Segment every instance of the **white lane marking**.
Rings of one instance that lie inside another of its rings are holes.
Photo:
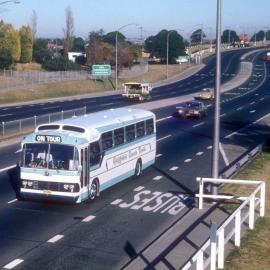
[[[0,172],[2,172],[6,171],[10,169],[12,169],[16,167],[16,164],[9,166],[2,169],[0,169]]]
[[[116,205],[122,202],[122,199],[117,199],[115,200],[109,204],[113,205]]]
[[[17,199],[14,199],[10,201],[7,203],[10,204],[17,201]]]
[[[162,95],[156,95],[153,97],[160,97]]]
[[[224,113],[219,116],[222,117],[226,116],[226,113]]]
[[[256,110],[251,110],[250,112],[251,114],[256,112]]]
[[[54,243],[58,241],[64,237],[64,235],[55,235],[55,236],[48,240],[47,242],[52,243]]]
[[[188,163],[192,161],[192,159],[187,159],[183,161],[186,163]]]
[[[264,99],[265,98],[260,98],[260,101],[263,101]]]
[[[87,217],[82,220],[82,222],[89,222],[97,217],[95,216],[91,215]]]
[[[166,120],[172,118],[172,116],[168,116],[160,119],[157,119],[156,122],[158,122]]]
[[[144,189],[144,186],[140,186],[136,188],[133,190],[136,192],[143,190],[141,189]]]
[[[16,259],[14,260],[3,267],[3,269],[12,269],[24,261],[23,259]]]
[[[14,108],[20,109],[18,108],[22,108],[22,106],[18,106]]]
[[[233,136],[244,130],[248,128],[254,124],[259,122],[270,116],[270,113],[267,114],[253,122],[242,128],[234,132],[233,132],[225,137],[226,139],[231,137],[232,136]]]
[[[230,164],[226,154],[223,147],[221,143],[219,143],[219,148],[222,156],[227,167],[229,164]]]
[[[153,178],[153,180],[157,181],[163,178],[162,176],[157,176]]]
[[[205,123],[206,122],[202,122],[198,124],[192,126],[193,128],[204,125]]]
[[[162,156],[164,154],[157,154],[156,156],[157,158]]]
[[[171,134],[170,134],[166,136],[157,140],[157,142],[161,141],[168,138],[172,136]]]
[[[8,110],[10,108],[3,108],[2,111]]]
[[[103,107],[113,105],[115,103],[106,103],[105,104],[101,104],[99,105]]]
[[[243,107],[239,107],[235,110],[239,111],[243,109]]]
[[[195,154],[198,156],[200,156],[204,154],[204,152],[199,152]]]
[[[16,153],[14,154],[22,152],[22,149],[19,149],[13,153]]]
[[[49,107],[41,108],[43,110],[53,109],[61,107],[59,106],[51,106],[53,107]]]
[[[178,169],[180,167],[174,166],[169,169],[170,171],[174,171]]]
[[[11,116],[14,114],[3,114],[1,115],[0,116],[0,117]]]
[[[212,145],[211,145],[206,148],[208,149],[212,149]]]
[[[254,105],[255,103],[256,102],[251,102],[250,105]]]

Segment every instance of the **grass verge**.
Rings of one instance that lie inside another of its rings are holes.
[[[2,95],[0,95],[0,104],[12,103],[29,101],[41,99],[46,99],[50,98],[63,97],[86,94],[102,92],[114,89],[113,88],[112,83],[109,80],[77,80],[73,81],[62,81],[53,83],[38,85],[39,84],[30,85],[26,87],[14,90],[2,92]],[[139,77],[130,78],[126,79],[119,79],[118,84],[118,88],[122,87],[122,83],[129,81],[150,82],[155,82],[163,80],[166,78],[166,65],[157,64],[155,65],[149,65],[149,71],[143,75]],[[181,73],[190,66],[187,64],[180,65],[169,65],[168,71],[170,76],[174,76]],[[0,83],[5,84],[5,78],[0,77]]]
[[[270,228],[270,191],[269,187],[270,183],[270,151],[268,150],[259,155],[234,177],[236,179],[259,180],[265,181],[266,185],[266,212],[265,217],[257,220],[254,231],[249,230],[247,234],[241,239],[241,247],[233,249],[232,251],[226,259],[225,270],[269,270],[270,268]],[[225,185],[221,191],[226,193],[241,194],[241,196],[250,194],[250,187],[234,185]]]

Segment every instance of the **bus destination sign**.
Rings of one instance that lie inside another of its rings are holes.
[[[38,142],[54,143],[61,143],[62,141],[62,140],[60,136],[46,135],[36,135],[35,140]]]

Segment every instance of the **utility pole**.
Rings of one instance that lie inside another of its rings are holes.
[[[220,79],[221,73],[221,49],[220,51],[221,43],[221,8],[222,2],[221,0],[217,0],[217,10],[216,33],[216,71],[215,94],[215,100],[214,123],[213,141],[212,162],[212,177],[214,178],[218,178],[219,176],[219,155],[220,133],[220,85],[221,77]],[[213,184],[212,189],[212,194],[217,195],[218,193],[218,189],[217,185]]]

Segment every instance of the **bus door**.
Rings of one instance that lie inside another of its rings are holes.
[[[89,168],[90,164],[89,157],[89,148],[87,147],[81,149],[81,164],[82,168],[81,177],[81,184],[82,188],[86,186],[88,187],[88,191],[89,189],[89,179],[90,181]]]

